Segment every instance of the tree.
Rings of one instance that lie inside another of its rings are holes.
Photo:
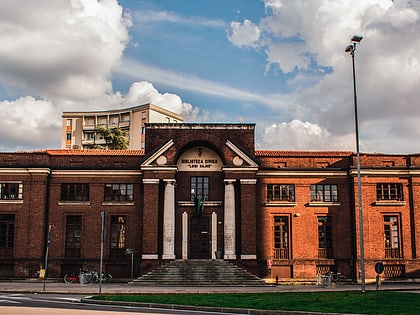
[[[124,150],[128,149],[129,140],[128,137],[128,132],[119,128],[109,128],[98,126],[96,129],[97,133],[101,135],[105,141],[105,145],[95,144],[88,147],[94,149],[99,149],[120,150]]]

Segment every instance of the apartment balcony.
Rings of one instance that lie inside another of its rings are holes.
[[[88,139],[86,140],[82,140],[82,145],[92,145],[96,144],[97,145],[101,145],[106,144],[106,143],[105,139],[95,139],[97,140],[92,139]]]
[[[128,128],[130,125],[130,121],[123,121],[119,123],[119,128]]]
[[[83,125],[83,130],[95,130],[96,128],[96,126],[94,125],[88,124],[90,125]]]

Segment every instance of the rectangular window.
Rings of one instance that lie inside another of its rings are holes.
[[[62,184],[61,187],[61,201],[89,201],[89,184]]]
[[[403,195],[403,189],[402,184],[396,183],[379,183],[381,184],[377,184],[377,199],[378,201],[385,200],[402,201],[404,200]]]
[[[191,196],[191,200],[194,200],[194,197],[200,197],[202,201],[208,199],[209,189],[209,177],[192,176],[191,179],[191,190],[190,188]]]
[[[119,117],[117,116],[110,116],[110,124],[111,124],[115,125],[119,123]]]
[[[14,235],[15,215],[13,214],[1,214],[0,217],[0,250],[2,249],[11,248],[11,250],[14,246]],[[12,253],[7,253],[3,251],[2,255],[8,256],[12,256]]]
[[[104,196],[104,200],[107,201],[133,201],[133,184],[105,184]]]
[[[66,121],[66,125],[67,127],[71,127],[72,125],[72,119],[67,119]]]
[[[274,259],[289,259],[289,218],[286,216],[275,216],[274,219],[274,256],[273,254]]]
[[[111,222],[110,245],[110,255],[114,257],[117,256],[125,256],[126,244],[126,216],[111,216]]]
[[[329,259],[333,258],[332,243],[332,221],[330,216],[319,216],[318,219],[318,257],[322,259]]]
[[[75,258],[80,257],[81,239],[81,221],[82,219],[80,215],[74,216],[67,216],[66,223],[66,257],[73,257]]]
[[[399,223],[398,216],[384,216],[384,230],[385,252],[385,258],[400,258],[400,250]]]
[[[98,124],[101,125],[107,125],[107,116],[100,116],[102,117],[98,117]]]
[[[267,186],[267,200],[270,201],[285,201],[294,202],[295,200],[295,189],[294,185],[269,184]]]
[[[86,138],[86,140],[91,141],[95,139],[95,134],[93,132],[89,132],[85,134]]]
[[[337,202],[338,200],[338,190],[337,185],[331,184],[333,185],[325,184],[320,184],[316,185],[311,185],[310,188],[310,199],[312,203],[312,201],[331,202]]]
[[[23,184],[21,183],[0,183],[0,200],[21,200],[23,197]]]
[[[67,141],[71,141],[72,136],[71,133],[66,133],[66,139]]]
[[[95,124],[95,117],[85,117],[85,125],[92,126],[96,125]]]

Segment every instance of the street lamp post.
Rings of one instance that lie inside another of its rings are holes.
[[[127,248],[126,251],[127,254],[130,255],[131,255],[131,270],[130,274],[131,276],[131,280],[133,280],[133,274],[134,258],[134,249],[130,248]]]
[[[346,47],[345,52],[347,52],[351,55],[352,59],[353,86],[354,102],[355,126],[356,139],[357,161],[357,176],[358,198],[359,229],[360,241],[360,262],[361,280],[362,292],[365,292],[365,277],[364,254],[363,217],[362,206],[361,184],[360,165],[360,149],[358,115],[357,97],[356,88],[356,80],[355,61],[355,57],[356,45],[359,44],[363,37],[355,35],[351,40],[351,44]]]

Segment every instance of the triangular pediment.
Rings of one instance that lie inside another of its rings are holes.
[[[141,164],[141,169],[153,167],[166,165],[167,160],[164,154],[164,153],[171,148],[174,144],[174,143],[173,139],[170,139],[170,140],[154,151],[149,155],[145,157],[144,161]]]
[[[258,165],[256,161],[246,153],[233,143],[229,140],[227,140],[225,144],[231,150],[236,154],[232,161],[233,165],[237,167],[256,168],[258,168]]]

